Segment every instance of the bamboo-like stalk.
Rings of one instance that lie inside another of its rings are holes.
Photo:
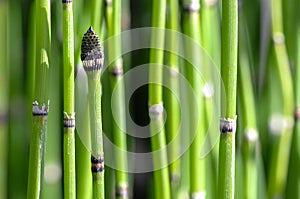
[[[27,195],[26,194],[28,177],[28,157],[29,134],[32,129],[27,128],[27,120],[25,112],[23,111],[26,106],[25,104],[20,103],[24,96],[24,87],[20,86],[24,84],[24,54],[23,41],[24,43],[22,24],[22,6],[20,1],[8,1],[8,56],[9,54],[8,62],[10,78],[9,79],[10,90],[9,103],[9,119],[8,117],[9,125],[8,158],[8,189],[9,197],[13,198]],[[18,166],[22,164],[22,167]],[[30,110],[32,110],[32,106]]]
[[[8,46],[7,43],[7,31],[8,9],[8,2],[4,1],[0,3],[0,26],[2,30],[0,33],[0,69],[3,73],[0,73],[0,88],[1,92],[0,95],[0,198],[7,198],[8,195],[7,190],[7,165],[8,161],[7,156],[8,148],[8,118],[9,96],[9,83],[8,79],[9,77],[9,73],[7,61],[8,56],[7,51]]]
[[[91,161],[91,155],[88,146],[90,146],[90,143],[85,143],[79,135],[83,133],[85,137],[85,141],[90,141],[89,115],[88,106],[84,107],[85,109],[82,118],[86,118],[81,122],[79,116],[80,118],[77,108],[77,102],[81,108],[85,105],[80,103],[80,100],[77,100],[77,97],[82,95],[79,91],[78,93],[75,86],[75,109],[77,116],[76,120],[78,121],[77,124],[81,123],[83,127],[81,130],[79,127],[81,125],[77,125],[75,132],[75,164],[75,168],[81,168],[76,170],[76,198],[81,199],[92,198],[92,184]],[[83,0],[77,0],[73,2],[74,23],[74,27],[75,41],[80,41],[84,32],[84,27],[86,27],[86,22],[91,20],[90,4]],[[80,48],[81,42],[75,42],[74,51],[75,49],[75,72],[82,64],[80,58],[81,49]]]
[[[296,0],[290,0],[286,1],[283,1],[283,11],[283,15],[284,21],[284,25],[286,37],[286,42],[287,50],[289,57],[290,64],[295,67],[291,67],[293,71],[294,88],[295,108],[294,128],[292,140],[292,144],[290,157],[290,161],[288,171],[288,175],[287,184],[285,192],[285,198],[300,198],[300,170],[299,172],[300,164],[300,66],[300,21],[298,20],[300,16],[299,10],[300,6],[300,2]]]
[[[179,190],[180,176],[180,160],[179,156],[180,150],[180,139],[175,139],[178,134],[179,137],[180,108],[176,98],[172,93],[179,93],[179,81],[178,77],[179,67],[179,63],[178,56],[173,53],[169,53],[165,55],[167,59],[166,64],[169,68],[165,75],[166,79],[164,80],[169,87],[170,91],[168,91],[164,94],[165,102],[165,106],[168,118],[166,122],[167,142],[174,141],[172,146],[168,152],[168,156],[171,161],[175,161],[169,166],[170,179],[171,183],[171,188],[172,198],[176,198],[178,194]],[[166,27],[174,31],[179,31],[179,8],[177,0],[168,0],[167,5],[170,11],[166,23]],[[178,48],[178,43],[172,41],[176,40],[175,34],[171,32],[171,33],[166,39],[169,45],[169,49],[176,51]]]
[[[102,39],[103,33],[103,29],[101,28],[102,24],[102,22],[104,14],[104,0],[92,0],[91,3],[90,7],[91,9],[91,25],[94,29],[96,33],[97,31],[100,36],[100,39]]]
[[[225,95],[222,96],[222,99],[227,101],[221,105],[225,105],[226,112],[222,114],[222,118],[220,126],[221,134],[219,148],[219,166],[218,189],[218,198],[234,198],[235,163],[235,142],[236,120],[236,99],[237,77],[237,56],[238,50],[237,46],[238,40],[238,17],[237,13],[238,5],[238,0],[224,0],[222,3],[222,24],[221,69],[221,75],[225,89]]]
[[[211,86],[212,80],[212,68],[216,67],[220,68],[221,43],[220,24],[220,19],[218,11],[218,0],[201,0],[201,42],[202,46],[209,56],[205,54],[203,57],[203,72],[206,82],[206,86]],[[217,173],[218,167],[217,163],[219,154],[218,155],[219,147],[218,149],[219,144],[217,142],[210,154],[206,158],[206,163],[207,169],[206,174],[207,184],[206,182],[207,192],[207,196],[212,197],[216,197],[217,187]],[[210,119],[212,115],[213,106],[212,99],[213,96],[209,94],[208,95],[204,94],[205,96],[204,100],[205,112],[204,116],[206,119],[205,129],[208,129],[210,124]],[[215,140],[215,136],[209,133],[206,135],[210,136],[211,143],[214,144]],[[214,126],[215,129],[210,130],[217,132],[218,128],[217,126]]]
[[[164,45],[165,36],[162,30],[153,30],[151,36],[151,43],[158,47],[160,46],[160,49],[153,49],[155,48],[150,49],[150,61],[149,78],[149,82],[156,82],[149,84],[148,94],[149,92],[148,99],[149,108],[150,124],[151,146],[152,151],[161,150],[161,151],[153,156],[153,166],[155,170],[154,173],[154,182],[155,198],[161,198],[170,199],[170,190],[169,173],[167,165],[167,159],[166,142],[165,133],[163,125],[163,116],[162,93],[162,88],[160,84],[162,82],[163,72],[162,68],[163,60],[163,52],[161,49],[163,49]],[[165,28],[166,18],[166,0],[154,0],[152,5],[152,27],[157,28]],[[158,169],[158,165],[165,165],[165,167]],[[156,65],[152,64],[155,63]]]
[[[105,174],[105,180],[106,184],[105,189],[106,198],[109,197],[113,197],[116,195],[115,192],[115,170],[112,168],[107,167]],[[106,0],[106,5],[105,9],[107,29],[107,36],[108,38],[112,36],[113,34],[113,11],[112,0]],[[105,123],[107,124],[107,134],[113,141],[113,124],[111,121],[110,123],[112,116],[109,121],[109,119],[108,118],[109,124]],[[111,102],[111,87],[110,85],[104,88],[108,89],[107,90],[107,94],[108,92],[110,94],[102,99],[104,103],[106,99],[110,104]],[[108,49],[108,59],[110,60],[114,55],[113,45],[112,47]],[[110,74],[105,75],[104,73],[103,77],[103,81],[105,77],[106,79],[105,83],[106,82],[110,83]],[[105,107],[103,111],[106,111],[106,114],[110,113],[110,117],[111,113],[110,109],[105,109]]]
[[[62,61],[62,54],[60,50],[59,40],[57,39],[57,35],[53,35],[52,38],[50,75],[49,80],[51,84],[49,88],[49,98],[51,101],[51,108],[49,112],[47,131],[52,133],[47,133],[46,154],[45,158],[44,183],[42,197],[44,199],[61,198],[63,195],[62,158],[63,151],[61,143],[62,143],[62,120],[63,116],[62,114],[63,110],[62,103],[63,105],[62,88],[62,74],[63,68],[61,67]],[[58,22],[55,20],[52,21],[53,33],[61,26],[54,25]],[[59,7],[57,8],[61,9],[61,2],[58,2]],[[61,18],[57,21],[61,22]]]
[[[297,32],[297,51],[296,70],[294,78],[294,82],[295,100],[295,116],[294,137],[294,150],[296,154],[295,161],[296,162],[295,167],[296,174],[295,178],[296,180],[295,185],[291,187],[294,188],[291,196],[296,198],[300,198],[300,189],[299,191],[300,183],[300,174],[299,170],[300,164],[300,117],[300,24],[298,21]],[[298,1],[298,8],[300,7],[300,3]]]
[[[35,90],[33,108],[33,129],[31,137],[30,146],[30,153],[29,172],[28,181],[27,198],[40,198],[42,183],[43,176],[44,158],[47,127],[47,119],[49,106],[48,89],[49,64],[51,40],[50,0],[37,0],[36,5],[36,29],[37,33],[36,44],[36,61],[35,84]]]
[[[92,154],[91,161],[92,165],[93,185],[93,198],[98,199],[104,199],[104,159],[103,144],[102,127],[101,104],[101,84],[100,80],[102,65],[103,67],[104,57],[102,47],[100,44],[100,40],[98,36],[91,27],[90,27],[84,36],[82,40],[81,51],[81,59],[88,78],[89,104],[90,121],[91,139],[91,144]]]
[[[293,87],[290,69],[289,68],[289,63],[285,45],[283,29],[282,16],[282,0],[271,0],[271,16],[272,28],[273,48],[275,57],[276,69],[278,73],[280,89],[282,94],[282,111],[285,121],[288,125],[283,126],[279,136],[274,145],[272,151],[270,167],[269,171],[268,188],[268,194],[269,198],[279,197],[283,197],[284,192],[286,183],[287,172],[289,159],[290,147],[292,135],[292,129],[291,121],[293,117],[294,107],[294,102]]]
[[[127,150],[126,132],[125,134],[124,130],[126,129],[125,106],[124,82],[123,77],[123,62],[121,52],[121,40],[119,34],[121,34],[121,0],[114,0],[112,1],[107,1],[107,22],[108,36],[115,36],[111,46],[109,49],[109,62],[113,62],[109,64],[110,76],[110,82],[111,92],[115,92],[115,99],[111,99],[113,109],[117,111],[113,120],[112,125],[112,132],[113,138],[115,145],[121,149],[115,151],[115,161],[117,169],[115,172],[116,183],[115,194],[115,198],[128,198],[128,176],[126,172],[127,168],[127,159],[122,152]],[[121,86],[116,87],[117,84],[120,84]]]
[[[63,54],[64,82],[64,134],[63,139],[64,147],[63,145],[64,157],[64,198],[75,198],[76,196],[75,164],[75,131],[74,94],[74,40],[73,19],[73,15],[72,0],[70,1],[62,0],[63,14]]]
[[[243,122],[243,127],[242,152],[244,180],[244,198],[257,198],[258,196],[257,192],[258,184],[258,172],[257,168],[258,154],[258,135],[256,121],[255,104],[252,83],[250,73],[251,75],[250,68],[249,51],[247,47],[249,44],[249,40],[247,37],[248,32],[246,30],[245,20],[244,20],[242,12],[239,19],[241,23],[239,30],[239,55],[238,78],[242,81],[238,85],[239,93],[238,91],[239,98],[241,101],[241,115]]]
[[[196,49],[193,49],[189,46],[185,46],[185,53],[190,55],[192,58],[194,63],[199,63],[196,67],[189,64],[186,65],[187,74],[187,78],[191,85],[194,91],[197,98],[197,104],[188,106],[190,107],[189,111],[191,117],[189,126],[190,136],[194,135],[193,131],[197,129],[194,139],[190,147],[190,159],[189,157],[190,165],[190,186],[189,190],[191,197],[205,197],[206,193],[205,182],[205,160],[200,158],[201,149],[201,145],[203,141],[205,125],[203,103],[203,96],[201,90],[202,82],[200,76],[199,59],[201,52],[197,52]],[[195,42],[199,44],[201,43],[200,22],[200,0],[187,0],[183,2],[184,17],[183,20],[183,32],[187,35],[191,37]],[[199,121],[194,121],[196,120],[192,118],[199,118]],[[194,110],[196,105],[198,112]],[[190,100],[194,96],[189,96]]]

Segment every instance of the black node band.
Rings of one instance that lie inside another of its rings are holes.
[[[91,156],[91,163],[103,163],[104,162],[104,158],[100,157],[101,158],[97,158],[93,156]]]
[[[92,166],[92,172],[94,173],[103,172],[104,170],[104,166],[102,167],[103,166],[99,167],[96,167]]]
[[[72,3],[72,0],[62,0],[62,3]]]
[[[44,104],[41,106],[40,107],[37,101],[36,101],[34,102],[33,103],[32,112],[33,116],[48,116],[48,108],[49,102],[48,105],[44,105]]]
[[[32,115],[35,116],[48,116],[48,112],[40,113],[34,113],[33,111]]]
[[[102,157],[97,158],[93,156],[91,156],[91,158],[92,168],[91,168],[93,173],[102,172],[104,171],[104,158]]]
[[[221,133],[235,133],[236,131],[236,118],[238,117],[233,118],[235,119],[229,119],[231,118],[225,119],[227,118],[221,118],[220,121],[220,129]]]
[[[75,119],[73,118],[64,118],[64,128],[71,128],[75,127]]]

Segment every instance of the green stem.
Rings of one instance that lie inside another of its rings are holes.
[[[247,32],[244,18],[242,13],[240,18],[241,24],[239,33],[239,64],[238,79],[242,80],[240,84],[238,84],[239,94],[241,102],[241,115],[243,122],[243,128],[242,153],[243,164],[244,180],[244,198],[257,198],[258,178],[258,136],[256,122],[255,104],[252,84],[251,77],[249,54],[248,46],[250,42],[247,36],[248,32]]]
[[[91,9],[91,26],[94,28],[95,32],[98,32],[100,36],[100,38],[103,34],[103,28],[101,28],[103,16],[104,16],[104,0],[92,0],[91,3],[90,7]]]
[[[126,132],[125,134],[124,130],[126,129],[125,106],[124,82],[123,77],[123,61],[121,55],[121,40],[119,36],[121,33],[121,0],[114,0],[107,4],[107,16],[108,36],[115,36],[113,41],[109,50],[109,63],[112,62],[109,66],[110,74],[110,81],[111,93],[115,92],[114,99],[111,99],[113,109],[117,111],[113,120],[112,125],[113,138],[114,142],[120,149],[115,151],[115,157],[117,170],[115,171],[116,185],[115,194],[116,198],[128,198],[128,177],[126,172],[127,168],[127,162],[126,155],[122,152],[127,150]],[[120,86],[116,87],[118,83]]]
[[[85,118],[82,130],[82,131],[87,134],[84,136],[86,136],[85,141],[88,143],[84,143],[82,139],[80,138],[78,130],[75,136],[75,140],[76,160],[75,158],[76,164],[76,168],[80,168],[81,169],[76,169],[76,196],[78,199],[82,199],[91,198],[92,196],[92,183],[91,162],[91,156],[90,152],[86,146],[90,146],[90,140],[91,140],[90,136],[89,109],[86,105],[84,114],[82,118]],[[77,122],[79,120],[78,116],[77,118]]]
[[[191,85],[194,91],[197,98],[197,104],[188,106],[190,107],[189,111],[191,117],[189,126],[190,136],[194,135],[193,131],[197,129],[194,139],[190,147],[190,186],[189,190],[191,197],[202,197],[206,195],[205,182],[205,160],[199,158],[201,151],[201,145],[203,141],[205,126],[204,112],[203,105],[203,96],[201,90],[203,84],[199,73],[200,69],[199,67],[200,62],[198,66],[194,66],[190,64],[186,64],[187,78]],[[197,43],[200,45],[201,41],[200,24],[200,15],[199,11],[200,7],[200,1],[196,0],[187,0],[183,2],[184,10],[184,14],[183,18],[184,22],[183,32],[190,37]],[[190,46],[185,46],[185,53],[190,54],[193,60],[193,63],[197,63],[199,59],[198,59],[201,53],[194,49]],[[192,102],[192,96],[189,96],[189,98]],[[195,111],[195,107],[197,107],[199,111]],[[198,122],[193,118],[199,118]]]
[[[175,139],[179,132],[180,114],[180,108],[176,98],[172,93],[179,93],[179,79],[177,74],[179,70],[179,61],[177,55],[173,53],[166,53],[167,60],[166,65],[170,68],[165,75],[165,79],[166,83],[169,87],[170,91],[166,90],[165,98],[165,106],[167,113],[168,117],[166,122],[167,142],[173,141],[168,156],[171,161],[175,161],[169,166],[170,174],[171,186],[172,198],[175,198],[179,192],[180,174],[180,161],[179,157],[180,149],[180,139]],[[168,0],[167,5],[170,11],[167,20],[167,28],[177,32],[179,29],[178,16],[179,18],[179,8],[177,0]],[[176,51],[178,48],[178,43],[172,41],[176,40],[175,34],[171,32],[171,34],[166,39],[169,45],[169,49]],[[175,73],[175,75],[171,74]]]
[[[293,197],[295,197],[299,198],[300,196],[300,174],[299,170],[300,164],[300,53],[300,24],[298,21],[297,36],[297,58],[295,78],[295,89],[294,87],[295,93],[295,100],[296,104],[295,109],[295,120],[294,134],[296,138],[295,140],[296,142],[295,147],[297,148],[295,149],[297,156],[296,161],[297,163],[295,168],[296,168],[298,176],[297,174],[296,176],[297,182],[295,183],[296,185],[294,190],[296,194],[293,194]],[[300,7],[300,3],[298,3],[298,8]]]
[[[203,59],[203,73],[207,84],[205,85],[210,85],[212,82],[211,77],[212,79],[212,67],[216,67],[220,69],[221,42],[220,25],[220,18],[218,10],[218,0],[201,0],[201,42],[204,49],[209,55],[204,54]],[[207,159],[207,172],[206,170],[207,181],[206,185],[207,189],[207,195],[212,197],[216,197],[217,183],[217,166],[218,159],[219,143],[216,144],[209,156],[205,159]],[[213,109],[212,97],[208,96],[204,98],[205,114],[205,129],[208,129],[210,125],[210,120],[213,113],[212,111]],[[214,135],[206,134],[210,136],[211,143],[214,143],[215,137]],[[219,127],[215,126],[214,129],[210,130],[217,132]]]
[[[100,71],[96,71],[98,72],[91,72],[96,74],[89,74],[88,72],[88,85],[89,95],[90,119],[91,139],[91,144],[93,156],[98,159],[102,159],[102,161],[104,156],[103,149],[102,131],[101,110],[101,94]],[[97,198],[104,199],[104,174],[103,170],[99,172],[93,172],[93,198]],[[105,165],[100,165],[103,166]]]
[[[223,0],[222,3],[222,41],[221,64],[221,74],[225,89],[225,96],[221,97],[227,101],[224,103],[226,111],[225,116],[223,112],[222,117],[228,121],[228,119],[235,120],[236,114],[236,99],[237,77],[237,59],[238,27],[238,14],[237,16],[238,0]],[[234,198],[235,160],[235,129],[226,129],[221,127],[221,132],[219,150],[219,166],[218,189],[218,198]]]
[[[272,0],[271,7],[272,34],[274,43],[273,48],[275,54],[276,68],[278,73],[281,93],[282,93],[282,111],[284,116],[288,123],[292,119],[293,115],[294,103],[293,88],[291,74],[289,67],[289,63],[285,45],[283,30],[282,17],[282,0]],[[279,197],[283,197],[284,192],[286,183],[286,179],[289,159],[290,147],[292,135],[292,126],[288,124],[285,128],[284,126],[277,141],[275,144],[272,152],[270,168],[269,172],[268,195],[270,198]]]
[[[64,114],[65,112],[64,121],[64,136],[63,140],[64,146],[64,193],[64,198],[76,198],[75,161],[75,125],[74,102],[74,39],[73,20],[73,16],[72,1],[67,1],[63,0],[63,37],[63,54],[64,76]]]
[[[90,27],[84,35],[82,40],[81,51],[81,59],[88,78],[89,104],[90,121],[91,139],[91,144],[92,154],[91,161],[92,165],[93,185],[93,198],[98,199],[104,199],[105,194],[104,191],[104,161],[103,142],[102,127],[101,104],[101,83],[100,79],[101,75],[101,70],[103,66],[104,56],[100,40],[98,36],[91,27]]]
[[[83,123],[83,130],[78,130],[75,134],[75,155],[76,155],[75,159],[76,163],[75,168],[81,168],[76,170],[76,198],[81,199],[92,198],[92,184],[91,161],[91,155],[88,149],[85,145],[90,146],[90,133],[89,115],[88,106],[86,106],[84,110],[84,114],[83,118],[87,118],[82,121],[81,122],[77,112],[76,114],[77,116],[76,120]],[[84,33],[87,21],[91,20],[90,4],[83,0],[76,0],[73,4],[74,21],[75,35],[75,41],[80,41],[83,33]],[[75,71],[82,64],[80,58],[80,51],[81,51],[80,47],[81,43],[79,42],[75,42]],[[80,132],[83,131],[85,136],[85,141],[89,143],[84,143],[78,133],[82,133]],[[81,96],[81,94],[75,90],[75,97],[76,95],[75,101],[76,103],[77,96]],[[81,104],[78,102],[79,106],[85,106]],[[74,108],[76,109],[77,104]]]
[[[149,82],[156,82],[149,84],[149,95],[148,102],[149,106],[150,124],[151,143],[151,147],[152,151],[161,150],[153,156],[153,166],[155,170],[154,173],[154,178],[155,194],[156,198],[161,198],[170,199],[170,190],[169,173],[167,165],[167,157],[166,146],[165,133],[163,125],[163,112],[161,111],[162,107],[162,88],[161,86],[162,82],[163,70],[162,66],[163,62],[163,53],[164,41],[165,37],[163,32],[156,29],[152,31],[151,38],[151,43],[161,47],[160,49],[150,49],[150,61],[149,78]],[[154,0],[152,10],[152,27],[157,28],[165,28],[166,16],[166,0]],[[157,169],[159,165],[164,165],[164,168]],[[160,109],[157,113],[153,113],[156,109]]]
[[[10,88],[9,93],[10,93],[9,100],[9,115],[8,122],[9,120],[8,147],[8,189],[9,197],[13,198],[26,195],[28,175],[28,142],[29,134],[32,130],[32,128],[27,128],[27,122],[33,120],[27,120],[27,114],[24,114],[24,109],[26,105],[22,103],[24,96],[24,70],[24,61],[23,57],[24,51],[23,44],[25,40],[23,39],[22,18],[22,4],[18,1],[8,1],[8,48],[7,48],[9,57],[8,61],[9,73],[10,74],[9,81]],[[23,165],[22,168],[18,165]],[[32,105],[29,101],[28,103]],[[32,106],[30,110],[32,110]]]
[[[51,57],[49,82],[51,82],[49,89],[49,96],[51,103],[51,108],[49,112],[47,131],[52,133],[47,134],[46,154],[45,161],[45,166],[44,185],[42,198],[45,199],[57,198],[62,197],[63,193],[63,162],[63,149],[62,142],[63,134],[62,136],[63,102],[63,85],[63,68],[62,63],[63,57],[62,50],[60,45],[58,45],[62,43],[58,39],[59,35],[55,34],[52,37]],[[57,30],[61,28],[62,19],[54,17],[52,23],[52,32],[57,32]],[[61,2],[56,2],[56,8],[61,11]]]
[[[31,137],[30,146],[30,153],[29,172],[28,181],[27,198],[40,198],[42,184],[43,174],[45,146],[45,141],[47,129],[47,120],[49,100],[48,95],[48,86],[49,66],[50,50],[51,40],[50,7],[50,0],[37,0],[36,5],[36,29],[37,33],[36,44],[36,56],[35,89],[35,94],[34,98],[35,102],[33,106],[33,129]]]
[[[8,144],[8,118],[9,96],[9,83],[8,85],[9,72],[7,62],[8,55],[7,52],[8,45],[7,47],[7,31],[1,31],[0,34],[0,69],[3,73],[0,73],[0,91],[1,89],[0,98],[0,198],[7,198],[7,165],[8,161],[7,157],[8,147],[7,142]],[[0,3],[0,26],[2,30],[7,30],[8,10],[8,3],[5,1]]]

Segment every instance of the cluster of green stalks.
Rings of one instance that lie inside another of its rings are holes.
[[[92,198],[161,198],[165,199],[198,198],[300,198],[300,25],[300,0],[266,0],[262,1],[240,0],[104,0],[64,0],[60,1],[40,0],[13,1],[1,0],[0,5],[0,198],[77,198],[81,199]],[[148,63],[148,81],[147,90],[138,90],[127,100],[128,85],[123,75],[140,63]],[[122,31],[145,26],[152,27],[148,43],[156,48],[138,50],[125,54],[121,51],[140,39],[123,40]],[[140,148],[153,152],[151,160],[153,171],[142,174],[129,173],[136,164],[145,164],[128,158],[125,152],[139,152]],[[135,119],[149,125],[150,138],[143,147],[140,139],[134,139],[127,112]],[[216,70],[222,79],[220,89],[213,82]],[[105,138],[110,139],[117,150],[106,150]],[[78,90],[78,79],[83,76],[87,77],[79,87],[87,89]],[[219,121],[213,117],[219,105],[220,110]],[[222,98],[215,104],[214,98],[218,92]],[[189,146],[185,149],[186,140],[190,140]]]

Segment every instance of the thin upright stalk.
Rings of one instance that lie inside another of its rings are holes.
[[[62,160],[63,153],[62,138],[62,126],[63,110],[62,103],[63,105],[62,88],[62,73],[63,69],[62,65],[63,55],[60,49],[60,41],[56,38],[60,35],[54,34],[52,37],[52,43],[51,52],[50,75],[49,80],[51,84],[49,88],[49,97],[51,101],[51,108],[49,112],[47,131],[52,133],[47,134],[45,165],[44,185],[42,199],[49,199],[58,198],[62,197],[63,193]],[[60,17],[58,20],[53,20],[52,22],[53,32],[55,32],[61,27],[55,24],[62,22]],[[57,8],[61,10],[61,2],[57,2]]]
[[[104,0],[92,0],[91,3],[90,7],[91,9],[91,25],[94,29],[95,31],[99,33],[100,37],[102,37],[103,33],[103,29],[101,28],[102,24],[102,22],[104,14]]]
[[[90,27],[84,36],[82,40],[81,51],[81,59],[88,78],[89,104],[90,121],[91,139],[91,144],[92,154],[91,161],[92,165],[93,185],[93,199],[104,199],[104,159],[102,127],[101,104],[101,81],[100,83],[101,71],[104,60],[104,56],[102,48],[100,44],[100,40],[98,36],[91,27]]]
[[[201,52],[197,52],[197,50],[192,48],[189,46],[185,46],[185,53],[190,55],[193,61],[193,63],[197,63],[197,65],[186,64],[186,68],[187,74],[187,78],[190,83],[197,98],[197,103],[194,105],[190,105],[189,112],[191,117],[189,126],[190,136],[196,135],[189,149],[190,155],[189,159],[190,163],[190,186],[189,191],[191,197],[205,197],[206,193],[205,184],[205,159],[200,159],[201,147],[203,140],[205,121],[203,113],[204,113],[203,104],[203,96],[201,90],[202,85],[202,81],[200,77],[200,62],[199,57],[201,57]],[[190,37],[197,43],[200,45],[201,41],[200,22],[200,0],[187,0],[183,2],[183,8],[184,12],[183,21],[183,32]],[[192,101],[193,96],[189,96],[189,99]],[[199,118],[197,122],[194,118]],[[195,128],[198,130],[194,133]],[[198,111],[194,111],[196,107]]]
[[[296,147],[295,151],[297,156],[296,155],[296,160],[295,160],[297,163],[295,167],[297,172],[295,178],[297,179],[294,187],[293,195],[291,196],[299,198],[300,196],[300,174],[299,170],[300,164],[300,23],[298,20],[297,33],[297,53],[296,72],[294,77],[295,105],[295,118],[294,135],[296,139],[295,140],[295,147]],[[298,1],[298,8],[300,7],[300,3]]]
[[[169,173],[167,165],[166,139],[163,124],[163,122],[162,88],[161,83],[162,85],[163,70],[162,66],[163,62],[163,51],[161,50],[164,46],[165,36],[163,30],[153,30],[151,36],[151,44],[161,48],[160,49],[150,48],[150,61],[149,78],[149,82],[156,82],[149,84],[148,94],[149,92],[148,100],[149,108],[150,124],[151,146],[152,151],[160,150],[160,152],[153,155],[153,166],[155,170],[154,173],[154,182],[155,198],[161,198],[170,199],[170,190]],[[157,28],[165,28],[166,18],[166,0],[154,0],[152,10],[152,27]],[[157,169],[159,165],[165,165],[163,168]]]
[[[243,13],[241,13],[239,18],[241,22],[239,33],[239,56],[238,79],[242,80],[238,86],[239,92],[238,92],[241,102],[241,115],[243,122],[243,127],[242,152],[243,165],[244,181],[244,198],[257,198],[258,178],[258,170],[257,166],[258,156],[258,135],[256,121],[255,104],[252,83],[251,78],[249,52],[249,38],[247,37],[248,33],[246,28],[245,21],[243,17]]]
[[[179,68],[179,63],[178,56],[173,53],[169,53],[165,55],[167,59],[166,65],[171,68],[165,74],[166,79],[165,80],[169,86],[170,91],[166,90],[165,99],[165,105],[168,117],[166,123],[167,141],[173,143],[168,154],[170,161],[175,161],[169,166],[171,186],[172,198],[176,198],[178,191],[179,193],[180,173],[180,160],[179,156],[180,150],[180,139],[176,138],[176,136],[179,136],[180,108],[176,98],[172,93],[179,93],[179,80],[178,76]],[[179,4],[178,0],[168,0],[167,5],[170,11],[167,20],[167,28],[175,31],[179,31],[179,21],[178,23],[179,15]],[[171,33],[166,39],[169,45],[169,49],[176,51],[178,48],[178,43],[172,41],[176,40],[174,33]]]
[[[75,168],[81,168],[76,170],[76,198],[81,199],[92,198],[92,184],[91,161],[91,155],[88,147],[85,146],[90,146],[90,143],[85,143],[78,134],[84,133],[85,137],[85,141],[90,140],[89,113],[87,105],[84,109],[84,116],[81,118],[87,118],[83,120],[85,121],[80,121],[78,110],[77,115],[76,121],[82,123],[83,128],[79,131],[79,125],[77,125],[77,129],[75,129],[75,164],[76,162]],[[80,41],[85,30],[86,22],[91,19],[90,4],[92,4],[82,0],[77,0],[73,2],[74,24],[75,41]],[[74,46],[75,54],[75,72],[82,64],[80,58],[81,49],[80,48],[81,42],[75,42],[75,48]],[[79,104],[80,107],[85,106],[79,102],[81,100],[76,100],[78,96],[81,97],[82,95],[79,91],[78,93],[75,87],[75,112]],[[76,88],[76,82],[75,85]]]
[[[115,172],[116,183],[115,194],[115,198],[128,198],[128,177],[126,172],[127,168],[127,159],[122,152],[127,150],[126,132],[125,134],[124,130],[126,129],[125,106],[124,84],[123,75],[123,62],[121,52],[121,39],[119,35],[121,32],[121,0],[112,0],[112,4],[107,4],[107,18],[108,36],[115,36],[112,42],[112,44],[109,50],[109,62],[111,62],[109,66],[110,74],[110,82],[111,92],[114,92],[115,99],[111,99],[113,109],[117,111],[113,120],[112,125],[112,132],[113,138],[115,145],[121,149],[115,151],[115,161],[117,169]],[[116,86],[117,84],[122,85],[117,87]]]
[[[212,71],[213,67],[220,68],[221,42],[220,23],[220,19],[218,11],[218,0],[201,0],[201,44],[205,51],[203,58],[203,72],[206,82],[206,86],[212,86]],[[210,154],[206,157],[206,161],[207,171],[206,170],[207,181],[206,185],[207,189],[207,195],[211,197],[216,197],[217,183],[217,176],[218,164],[217,166],[218,158],[219,144],[217,143],[212,150]],[[213,95],[204,93],[205,98],[204,99],[205,113],[204,117],[206,118],[205,129],[208,129],[210,126],[210,120],[213,113],[213,105],[212,101],[213,99]],[[206,135],[210,136],[211,143],[214,144],[215,136],[209,133]],[[219,127],[215,126],[214,125],[214,129],[210,130],[217,132]]]
[[[235,154],[236,108],[236,99],[237,77],[237,56],[238,50],[237,46],[238,40],[238,0],[224,0],[222,3],[222,25],[221,68],[221,75],[225,89],[225,95],[222,96],[222,100],[227,100],[221,105],[225,105],[226,112],[222,114],[220,125],[221,134],[219,148],[219,165],[218,188],[218,198],[234,198],[235,165]]]
[[[76,198],[76,191],[75,168],[75,128],[74,97],[74,41],[73,18],[73,14],[72,1],[62,0],[63,12],[63,56],[64,78],[64,134],[63,138],[64,164],[64,198]]]
[[[18,1],[8,1],[8,50],[9,59],[8,57],[9,77],[10,92],[9,101],[9,116],[8,120],[9,124],[8,159],[8,189],[9,197],[12,198],[23,196],[23,198],[26,194],[28,175],[28,149],[29,141],[28,143],[29,133],[33,130],[27,127],[27,114],[23,111],[26,106],[20,99],[24,98],[24,78],[25,78],[24,71],[24,54],[23,41],[24,43],[22,24],[22,4]],[[31,106],[30,111],[33,110]]]
[[[31,137],[30,146],[30,155],[27,197],[32,199],[36,198],[40,198],[41,194],[42,181],[43,177],[44,158],[47,127],[47,119],[49,107],[48,89],[49,65],[51,40],[50,7],[50,0],[36,0],[36,29],[37,33],[36,44],[36,58],[35,87],[33,109],[33,129]]]
[[[106,198],[108,197],[112,197],[116,195],[115,178],[115,170],[112,168],[107,167],[105,174],[105,178],[106,182],[105,190]],[[107,29],[107,38],[113,36],[113,11],[112,0],[106,0],[106,5],[105,9]],[[113,125],[111,112],[110,108],[107,108],[103,107],[103,112],[104,110],[107,115],[109,114],[110,118],[105,118],[110,122],[106,122],[106,133],[113,141]],[[103,75],[103,81],[107,80],[104,82],[110,84],[104,88],[103,91],[106,89],[109,94],[103,97],[103,103],[107,102],[111,103],[111,94],[110,77],[110,73],[106,74]],[[108,60],[110,61],[114,55],[113,44],[112,47],[108,49]]]
[[[7,51],[8,46],[7,43],[7,33],[8,7],[8,2],[4,1],[0,3],[0,26],[2,30],[0,33],[0,71],[2,71],[0,74],[0,91],[1,89],[0,96],[0,198],[7,198],[7,165],[8,161],[7,157],[8,147],[7,142],[8,144],[8,118],[9,96],[9,83],[8,79],[9,77],[9,73],[7,61],[8,56]]]
[[[290,147],[292,135],[292,129],[291,121],[293,117],[294,109],[294,102],[293,87],[290,69],[289,66],[289,62],[286,50],[283,30],[282,15],[282,0],[271,0],[271,15],[272,29],[273,47],[275,58],[275,64],[279,79],[280,90],[282,94],[282,111],[284,119],[287,125],[283,126],[279,136],[274,145],[272,151],[270,167],[269,172],[268,190],[268,194],[269,198],[279,197],[283,197],[284,192],[286,183],[287,172],[289,160]]]

